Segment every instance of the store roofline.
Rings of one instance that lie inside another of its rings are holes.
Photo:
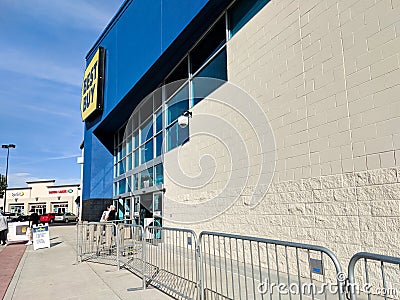
[[[7,188],[7,191],[14,190],[21,190],[32,189],[32,187],[20,187],[18,188]]]
[[[54,182],[55,182],[55,180],[38,180],[34,181],[29,181],[25,182],[28,184],[37,183]]]
[[[79,184],[68,184],[66,185],[58,185],[46,186],[49,188],[53,188],[68,187],[78,187],[81,185]]]

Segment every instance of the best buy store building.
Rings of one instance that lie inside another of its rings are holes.
[[[400,82],[399,59],[400,40],[398,28],[399,8],[387,1],[366,5],[364,1],[237,0],[157,1],[138,0],[125,2],[89,52],[82,87],[81,110],[85,128],[84,144],[83,219],[98,220],[107,204],[116,204],[120,218],[136,218],[138,223],[147,224],[151,221],[164,225],[185,226],[198,230],[226,231],[324,245],[345,258],[360,250],[400,254],[388,243],[374,244],[376,236],[394,243],[400,242],[400,232],[396,223],[400,215]],[[180,127],[178,120],[183,113],[188,117],[188,126]],[[338,244],[337,237],[347,237]]]

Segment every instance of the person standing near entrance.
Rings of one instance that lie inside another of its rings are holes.
[[[110,209],[110,208],[108,205],[105,211],[104,210],[100,219],[100,222],[106,222],[107,220]]]
[[[7,233],[8,229],[7,220],[5,216],[4,217],[1,211],[0,213],[0,244],[5,245],[7,245]]]
[[[29,241],[25,244],[27,245],[31,245],[32,243],[33,233],[32,229],[34,224],[35,225],[38,226],[39,222],[39,216],[34,209],[32,209],[30,210],[31,214],[29,218],[30,231],[29,236]]]
[[[114,221],[116,218],[115,206],[113,205],[111,205],[110,208],[110,210],[107,217],[107,221]]]

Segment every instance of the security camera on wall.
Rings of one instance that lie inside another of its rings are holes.
[[[189,123],[189,119],[192,115],[193,114],[189,111],[186,111],[182,113],[182,115],[178,117],[178,124],[181,128],[185,128],[187,127]]]
[[[184,128],[188,126],[189,121],[189,117],[182,115],[178,117],[178,123],[181,128]]]

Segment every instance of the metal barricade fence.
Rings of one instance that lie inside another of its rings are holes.
[[[348,292],[351,300],[357,300],[358,296],[363,299],[368,298],[368,300],[375,299],[400,299],[400,258],[365,252],[356,253],[351,259],[348,268]],[[356,263],[361,260],[360,264]]]
[[[156,286],[168,294],[177,299],[198,299],[199,295],[198,284],[198,271],[197,238],[195,233],[191,230],[176,228],[149,226],[145,228],[144,242],[146,268],[145,269],[145,277],[148,281],[148,283]]]
[[[145,240],[143,239],[143,235],[144,231],[142,226],[138,225],[130,224],[125,224],[121,223],[117,225],[118,230],[119,248],[120,253],[119,257],[121,265],[121,267],[128,269],[143,279],[143,289],[146,289],[145,278],[143,275],[145,273],[144,244]]]
[[[288,242],[253,237],[213,232],[201,232],[199,239],[199,244],[201,256],[201,279],[202,299],[301,299],[305,298],[318,299],[344,299],[343,291],[342,270],[338,260],[332,252],[324,247]]]
[[[134,219],[115,219],[117,220],[106,221],[106,223],[122,224],[134,224],[134,225],[136,224]]]
[[[117,237],[117,225],[113,223],[106,223],[94,222],[88,223],[85,222],[76,224],[77,232],[77,253],[78,261],[89,261],[102,262],[110,264],[115,264],[119,270],[119,241]]]
[[[364,252],[358,253],[351,258],[348,268],[348,279],[344,274],[336,257],[330,250],[320,246],[215,232],[201,232],[198,239],[192,230],[176,228],[148,226],[144,229],[139,225],[129,224],[125,222],[111,223],[81,223],[77,223],[77,260],[111,263],[128,269],[143,279],[143,288],[150,284],[162,290],[176,299],[268,299],[272,300],[335,299],[344,300],[345,295],[351,300],[359,298],[375,299],[400,299],[400,258]]]

